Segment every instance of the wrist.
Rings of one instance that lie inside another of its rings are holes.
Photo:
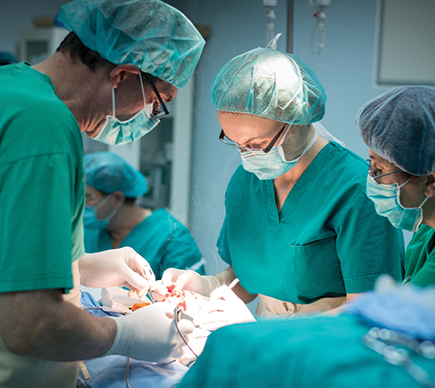
[[[221,286],[221,284],[219,280],[216,276],[208,275],[209,276],[204,276],[208,283],[208,293],[206,296],[210,297],[210,294],[216,289]]]

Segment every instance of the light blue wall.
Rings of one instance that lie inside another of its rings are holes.
[[[210,87],[217,71],[230,59],[236,55],[259,46],[266,46],[266,18],[262,0],[169,0],[168,2],[181,10],[196,24],[209,25],[212,29],[196,73],[192,178],[191,230],[208,264],[208,272],[215,273],[224,266],[217,253],[215,245],[224,216],[224,196],[227,183],[240,160],[237,152],[219,142],[218,137],[220,129],[210,97]],[[354,117],[360,105],[381,92],[372,88],[372,77],[375,25],[376,0],[331,0],[331,7],[327,10],[326,45],[320,55],[314,55],[309,47],[315,20],[313,16],[314,10],[306,0],[294,0],[294,53],[309,65],[321,80],[328,97],[326,114],[323,122],[327,129],[347,144],[348,148],[366,158],[367,151],[354,126]],[[0,16],[0,50],[15,51],[21,30],[32,28],[32,17],[57,13],[63,0],[23,0],[9,3]],[[285,52],[286,46],[287,1],[278,0],[276,26],[276,32],[284,32],[278,43],[278,49]]]

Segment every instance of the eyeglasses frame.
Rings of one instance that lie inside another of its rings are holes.
[[[167,108],[160,95],[160,94],[157,89],[154,82],[148,73],[144,73],[145,77],[150,84],[158,99],[160,104],[159,109],[159,110],[156,115],[152,114],[155,119],[159,119],[163,117],[167,116],[172,112],[167,109]]]
[[[273,147],[280,136],[281,135],[288,124],[286,122],[280,129],[268,145],[264,148],[251,148],[242,146],[235,142],[233,143],[226,141],[224,137],[226,136],[222,128],[219,136],[219,140],[226,144],[239,149],[240,151],[244,150],[251,151],[261,151],[267,154]],[[227,137],[229,140],[234,141],[232,140]]]

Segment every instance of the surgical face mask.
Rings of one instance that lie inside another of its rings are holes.
[[[422,206],[430,197],[426,197],[418,207],[414,208],[405,208],[400,201],[400,188],[407,184],[411,179],[409,179],[399,186],[397,183],[391,184],[380,184],[376,182],[374,178],[368,175],[367,180],[367,196],[374,202],[376,211],[380,215],[386,217],[394,227],[406,230],[413,232],[417,231],[422,222],[423,216]]]
[[[153,104],[146,105],[145,93],[142,81],[139,73],[140,82],[144,103],[144,107],[139,112],[129,119],[124,121],[119,120],[115,115],[115,91],[112,86],[112,115],[107,116],[102,128],[99,132],[93,139],[109,145],[120,145],[132,142],[138,139],[148,133],[157,126],[160,120],[152,117]]]
[[[284,151],[282,145],[289,129],[287,131],[278,145],[274,147],[267,153],[260,151],[241,152],[242,160],[242,164],[245,170],[253,173],[261,180],[274,179],[290,170],[290,169],[294,168],[301,158],[314,144],[318,136],[317,131],[310,142],[299,157],[293,160],[289,161],[286,160]]]
[[[86,205],[83,218],[84,220],[84,226],[88,228],[96,228],[101,229],[106,228],[110,220],[114,217],[117,212],[116,207],[105,219],[99,219],[97,215],[97,210],[107,202],[113,194],[109,194],[96,206],[92,206]]]

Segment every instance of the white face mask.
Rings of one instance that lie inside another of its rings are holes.
[[[241,153],[242,160],[242,164],[245,170],[253,173],[261,180],[275,179],[286,172],[295,167],[303,155],[311,149],[318,137],[317,130],[315,133],[311,141],[305,148],[300,156],[294,160],[288,161],[286,160],[284,151],[282,145],[290,127],[290,125],[279,144],[271,149],[267,154],[262,151],[250,151]]]
[[[102,128],[93,139],[109,145],[118,145],[130,143],[138,139],[148,133],[157,126],[160,120],[152,117],[153,104],[146,104],[145,94],[141,76],[139,73],[140,84],[142,91],[144,106],[141,110],[128,120],[120,121],[115,115],[115,91],[112,86],[112,115],[107,116]]]

